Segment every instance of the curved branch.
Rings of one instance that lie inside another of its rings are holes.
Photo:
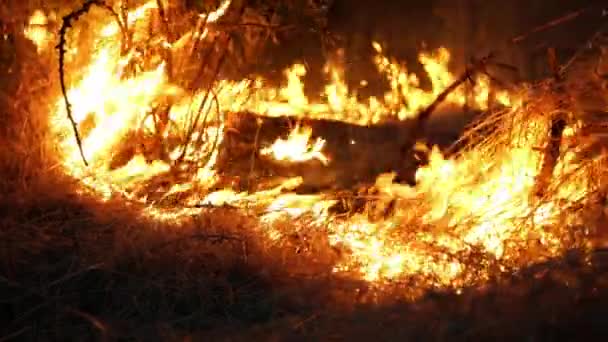
[[[59,62],[60,84],[68,118],[71,124],[79,150],[82,159],[85,166],[89,166],[83,151],[82,142],[78,129],[77,124],[72,115],[72,107],[67,94],[67,89],[65,79],[65,73],[64,69],[67,39],[66,38],[67,30],[72,27],[74,21],[78,20],[80,17],[89,12],[93,5],[95,5],[110,12],[118,21],[119,25],[123,30],[123,26],[118,16],[110,6],[99,0],[88,0],[78,9],[68,14],[62,18],[62,25],[59,32],[59,44],[55,47],[59,49]]]

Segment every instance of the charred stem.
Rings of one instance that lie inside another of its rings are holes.
[[[545,191],[551,180],[552,176],[554,170],[560,155],[560,151],[562,136],[567,124],[565,119],[558,116],[551,121],[549,142],[545,149],[541,169],[536,180],[536,188],[535,195],[540,198],[544,197]]]
[[[538,198],[542,198],[548,185],[549,185],[555,168],[560,155],[561,144],[563,133],[566,127],[567,123],[561,110],[564,106],[563,100],[558,103],[559,110],[552,119],[549,130],[549,141],[543,153],[543,157],[541,169],[536,178],[536,188],[534,193]],[[564,90],[560,86],[562,78],[558,64],[555,50],[551,48],[547,50],[548,63],[553,73],[553,77],[558,86],[558,91],[563,94]]]
[[[475,74],[479,72],[487,73],[486,67],[492,58],[494,57],[492,53],[485,57],[474,62],[471,66],[467,67],[464,73],[459,78],[454,81],[437,96],[433,102],[418,114],[414,128],[412,133],[413,141],[416,141],[424,135],[427,123],[432,115],[441,103],[445,101],[447,97],[468,80],[472,80]],[[409,146],[404,146],[403,149],[409,149]]]
[[[84,153],[81,138],[78,129],[77,124],[72,115],[71,104],[68,97],[65,79],[65,59],[67,39],[66,38],[67,30],[72,27],[74,21],[78,20],[80,17],[89,12],[93,5],[95,5],[110,12],[118,21],[120,27],[123,28],[122,22],[120,21],[119,17],[110,6],[99,0],[87,0],[79,9],[72,12],[63,17],[62,21],[62,25],[59,32],[59,44],[55,47],[59,49],[59,65],[60,83],[63,97],[66,108],[67,116],[71,124],[79,150],[82,159],[85,166],[89,166]]]
[[[199,106],[195,117],[188,130],[184,140],[184,145],[181,153],[177,159],[175,165],[182,163],[186,155],[190,141],[199,124],[203,110],[208,101],[209,101],[213,86],[218,77],[228,55],[228,49],[224,48],[215,67],[215,69],[210,80],[209,81],[205,95]],[[207,60],[215,49],[213,45],[205,57],[205,61],[201,66],[200,70],[192,85],[196,85],[200,79],[202,79]],[[203,125],[206,123],[208,115],[211,110],[211,105],[203,118]],[[239,18],[243,15],[245,9],[245,5],[240,7]],[[226,46],[229,44],[232,38],[229,34],[225,41]],[[218,111],[217,116],[221,115]],[[214,46],[216,41],[214,37]],[[212,96],[216,96],[214,93]]]

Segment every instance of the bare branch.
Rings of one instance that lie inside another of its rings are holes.
[[[59,63],[60,83],[68,118],[72,126],[75,137],[83,163],[88,167],[88,163],[84,154],[81,138],[78,129],[77,124],[74,119],[72,113],[71,104],[68,98],[65,77],[65,62],[66,46],[67,42],[66,38],[67,30],[72,27],[74,21],[78,20],[82,16],[87,13],[95,5],[110,12],[118,21],[120,27],[125,33],[125,29],[122,24],[118,15],[110,6],[99,0],[88,0],[79,9],[72,12],[63,17],[62,21],[62,25],[59,32],[59,44],[55,47],[59,49]]]

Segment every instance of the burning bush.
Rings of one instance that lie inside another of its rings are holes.
[[[302,63],[285,70],[286,83],[280,88],[271,87],[261,76],[233,81],[234,70],[224,68],[240,42],[248,50],[241,53],[248,59],[274,26],[244,4],[224,0],[214,8],[194,9],[173,2],[147,1],[129,7],[92,1],[58,21],[58,14],[35,12],[25,34],[35,46],[40,59],[52,66],[54,83],[52,94],[43,94],[49,108],[48,125],[31,124],[43,128],[41,140],[55,145],[62,172],[79,180],[79,193],[92,192],[100,201],[117,200],[138,204],[146,218],[163,222],[194,219],[217,207],[228,207],[256,218],[255,232],[268,249],[297,250],[303,262],[297,269],[309,269],[315,261],[322,265],[314,270],[376,285],[417,283],[412,294],[432,287],[453,288],[479,284],[494,276],[558,255],[568,248],[586,246],[597,228],[595,214],[602,211],[606,193],[605,153],[582,142],[597,139],[598,121],[591,125],[577,105],[575,93],[559,77],[536,84],[500,88],[486,69],[497,65],[491,57],[477,61],[459,78],[449,71],[450,51],[444,48],[421,53],[419,59],[433,84],[430,90],[421,87],[419,77],[409,72],[405,65],[385,55],[380,43],[370,42],[377,53],[374,62],[391,87],[383,97],[362,99],[345,84],[340,58],[328,62],[325,71],[329,82],[319,100],[308,99],[301,79],[307,70]],[[458,150],[446,151],[420,141],[430,115],[460,107],[467,103],[479,112],[487,112],[468,127]],[[426,162],[415,171],[415,186],[398,183],[393,172],[400,172],[416,151]],[[347,131],[368,132],[383,125],[400,127],[382,139],[382,151],[372,135],[354,139]],[[321,178],[315,193],[303,194],[295,190],[313,174]],[[461,85],[470,79],[475,85],[469,94]],[[341,189],[327,187],[351,176]],[[392,154],[390,162],[380,161],[382,153]],[[358,176],[359,172],[374,176],[375,182]],[[600,98],[608,96],[602,88],[594,87]],[[59,40],[59,59],[52,46]],[[322,120],[328,128],[315,128]],[[240,27],[239,36],[230,27]]]

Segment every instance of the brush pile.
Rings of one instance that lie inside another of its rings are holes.
[[[230,81],[222,66],[234,53],[232,31],[222,29],[230,22],[250,23],[252,10],[226,0],[211,12],[194,15],[185,8],[164,7],[153,1],[131,8],[117,8],[93,1],[65,17],[59,33],[59,79],[65,87],[62,95],[50,100],[52,128],[57,135],[63,170],[104,199],[118,198],[144,206],[144,213],[162,221],[165,216],[187,220],[194,212],[225,205],[258,217],[262,239],[282,246],[292,234],[309,237],[321,245],[293,247],[310,255],[324,251],[336,251],[329,272],[375,283],[419,279],[423,286],[458,287],[482,282],[499,269],[517,269],[572,248],[584,246],[596,229],[593,213],[603,212],[606,178],[598,130],[603,127],[601,111],[582,108],[589,95],[604,100],[602,42],[594,41],[589,51],[561,71],[555,65],[555,76],[547,81],[505,89],[499,87],[488,70],[499,65],[492,55],[475,62],[458,78],[449,71],[449,51],[443,49],[419,55],[433,85],[429,91],[419,86],[419,76],[409,73],[404,65],[384,55],[384,47],[374,42],[376,66],[391,84],[384,98],[361,99],[345,85],[339,58],[329,62],[325,70],[330,81],[319,101],[307,98],[301,79],[307,70],[299,63],[284,72],[288,82],[276,89],[260,78]],[[433,143],[433,128],[449,122],[447,111],[467,102],[480,113],[472,123],[451,121],[456,136],[468,125],[453,149]],[[571,70],[586,70],[581,61],[594,66],[597,82],[575,83]],[[67,37],[76,32],[76,47],[97,46],[90,56],[75,55]],[[42,30],[47,40],[36,40],[40,55],[53,54],[43,44],[55,33]],[[171,23],[182,12],[193,22]],[[461,85],[469,79],[475,84],[467,93]],[[88,30],[72,21],[76,18],[88,24]]]
[[[23,192],[35,178],[49,190],[68,179],[71,196],[84,205],[78,209],[107,220],[113,215],[100,208],[119,208],[121,225],[129,215],[135,222],[118,235],[146,242],[145,258],[168,257],[162,236],[176,237],[179,228],[192,232],[194,237],[179,237],[178,260],[193,269],[205,263],[194,251],[206,250],[217,263],[258,263],[276,259],[283,273],[304,278],[341,280],[355,287],[347,297],[363,288],[377,290],[360,294],[359,300],[390,298],[418,299],[430,290],[455,290],[482,286],[492,280],[559,256],[571,249],[589,250],[605,243],[608,129],[605,32],[593,38],[588,49],[562,67],[553,62],[554,76],[540,82],[501,88],[485,70],[494,66],[489,60],[474,63],[459,77],[450,72],[448,49],[420,53],[419,60],[432,84],[429,90],[401,63],[386,56],[383,45],[373,42],[377,71],[386,77],[389,88],[383,97],[363,99],[346,86],[340,61],[329,61],[326,68],[328,83],[317,100],[306,95],[302,81],[306,68],[298,63],[285,71],[286,81],[279,88],[257,75],[236,80],[238,59],[251,57],[278,26],[273,15],[270,19],[241,3],[224,0],[215,7],[197,10],[173,2],[153,1],[129,4],[90,1],[75,10],[32,12],[29,24],[15,35],[15,49],[25,49],[35,68],[20,68],[20,84],[9,91],[19,100],[24,84],[45,81],[29,107],[14,99],[11,120],[27,128],[4,134],[15,155],[1,160],[5,173],[19,175]],[[448,113],[468,103],[476,115],[459,120]],[[436,137],[447,121],[459,137]],[[141,249],[123,241],[122,256]],[[97,260],[105,248],[97,246],[88,257]],[[112,237],[86,233],[86,241]],[[217,257],[224,246],[232,252],[228,258]],[[49,83],[40,73],[45,70],[52,77]],[[60,240],[66,251],[71,240]],[[461,85],[470,79],[469,92]],[[77,231],[76,222],[65,230]],[[36,145],[37,153],[24,150]]]

